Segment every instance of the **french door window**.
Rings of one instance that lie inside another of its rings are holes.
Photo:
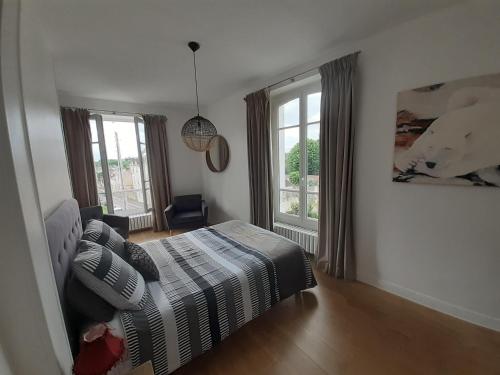
[[[130,216],[149,212],[152,206],[147,154],[145,142],[144,121],[140,117],[116,115],[94,114],[90,118],[90,122],[92,138],[92,147],[99,200],[105,212],[126,216]]]
[[[316,229],[319,215],[319,164],[320,111],[321,91],[319,82],[314,84],[271,96],[272,106],[273,164],[274,168],[275,218],[279,221],[312,229]]]

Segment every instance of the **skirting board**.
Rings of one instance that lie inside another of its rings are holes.
[[[480,326],[500,332],[500,319],[493,317],[458,306],[410,289],[398,285],[391,282],[380,280],[375,280],[358,277],[358,281],[372,286],[424,306],[429,308],[454,317]]]

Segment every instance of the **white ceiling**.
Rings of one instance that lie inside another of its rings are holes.
[[[56,82],[58,89],[76,96],[151,104],[166,103],[191,106],[194,99],[194,89],[191,52],[186,45],[189,40],[200,41],[201,47],[197,55],[201,104],[207,104],[223,97],[255,80],[273,76],[310,60],[326,49],[337,43],[358,39],[457,2],[455,0],[128,0],[44,0],[41,18],[55,62]]]

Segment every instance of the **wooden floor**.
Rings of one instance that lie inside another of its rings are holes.
[[[135,243],[139,243],[162,238],[168,237],[170,236],[170,232],[169,231],[165,231],[155,232],[149,230],[147,231],[134,232],[130,233],[128,240]],[[185,230],[172,230],[172,235],[175,235],[180,234],[185,232]]]
[[[316,271],[319,286],[280,302],[262,316],[247,324],[212,350],[175,372],[176,374],[385,374],[500,374],[500,333],[481,328],[421,306],[361,283],[337,281]],[[152,237],[144,233],[139,236],[131,236],[132,241],[140,242]]]

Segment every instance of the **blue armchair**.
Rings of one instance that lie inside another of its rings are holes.
[[[107,224],[112,228],[126,240],[129,236],[129,216],[120,216],[116,215],[104,214],[101,206],[91,206],[91,207],[80,208],[80,213],[83,231],[85,229],[88,221],[93,219],[97,220],[102,221]]]
[[[208,213],[208,207],[200,194],[196,194],[194,195],[176,196],[173,200],[172,204],[167,207],[164,212],[167,224],[170,232],[174,229],[193,227],[201,227],[207,225]]]

